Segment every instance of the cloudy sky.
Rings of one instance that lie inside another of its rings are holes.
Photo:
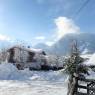
[[[66,34],[68,33],[85,32],[95,32],[95,0],[0,0],[0,40],[10,41],[17,40],[24,41],[30,43],[34,45],[38,43],[45,43],[49,45],[51,45],[62,37]],[[85,7],[79,12],[78,11],[81,7],[87,1],[89,1]]]

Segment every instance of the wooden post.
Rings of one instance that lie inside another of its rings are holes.
[[[77,95],[77,89],[78,91],[77,87],[78,85],[78,81],[77,77],[70,76],[68,86],[68,91],[67,95]]]

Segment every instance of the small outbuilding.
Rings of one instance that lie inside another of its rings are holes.
[[[46,54],[43,50],[39,49],[35,49],[22,47],[19,46],[15,46],[10,48],[7,50],[8,55],[9,53],[7,60],[9,63],[12,63],[16,65],[17,67],[17,68],[21,69],[19,68],[30,67],[28,66],[32,67],[30,66],[40,65],[42,64],[37,64],[38,59],[38,57],[40,61],[41,60],[43,64],[46,64],[45,56]],[[38,68],[39,66],[36,67]]]

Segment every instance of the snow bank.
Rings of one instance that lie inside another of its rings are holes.
[[[17,74],[17,69],[16,69],[14,65],[13,67],[13,65],[9,63],[10,64],[3,63],[1,64],[0,65],[0,79],[9,79],[13,73],[13,75],[16,74]]]
[[[89,60],[84,63],[87,65],[95,65],[95,52],[90,58],[89,56]]]
[[[49,71],[47,72],[33,72],[33,76],[29,78],[31,79],[34,80],[36,79],[36,80],[49,81],[61,81],[59,82],[64,81],[66,81],[64,80],[68,77],[62,73],[61,73],[57,71]]]
[[[94,79],[95,81],[95,72],[90,69],[89,70],[89,75],[85,75],[86,78],[89,79]]]
[[[47,81],[45,80],[50,81],[64,81],[65,80],[67,76],[62,73],[58,71],[46,71],[48,72],[40,71],[29,71],[28,69],[22,70],[18,70],[13,64],[9,63],[2,63],[4,64],[0,64],[0,80],[40,80]]]

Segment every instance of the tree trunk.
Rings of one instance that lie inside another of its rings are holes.
[[[68,86],[68,91],[67,95],[74,95],[75,92],[77,92],[76,83],[77,85],[77,79],[75,77],[71,76],[70,75]]]

